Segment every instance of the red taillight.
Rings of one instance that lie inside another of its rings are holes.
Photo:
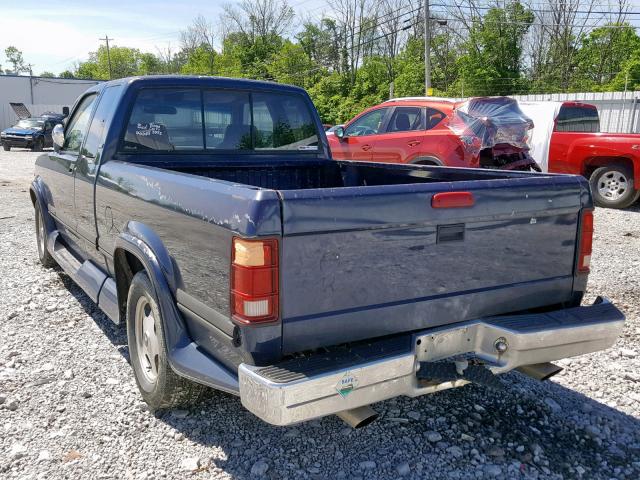
[[[473,194],[470,192],[441,192],[433,195],[431,203],[432,208],[459,208],[472,207],[475,202]]]
[[[592,210],[583,210],[581,218],[579,254],[578,265],[578,273],[589,273],[592,250],[592,242],[594,229],[593,212]]]
[[[234,319],[241,323],[248,324],[273,322],[278,320],[278,306],[279,302],[278,285],[278,241],[274,239],[250,240],[234,237],[232,245],[231,281],[231,312]]]

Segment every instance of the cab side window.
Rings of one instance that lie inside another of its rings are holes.
[[[390,108],[379,108],[363,115],[350,124],[346,129],[345,132],[347,136],[358,136],[373,135],[379,133],[382,127],[382,124],[386,115]]]
[[[97,95],[95,94],[91,94],[83,99],[73,115],[65,131],[65,141],[62,150],[69,152],[74,152],[79,153],[85,136],[87,132],[90,117]]]
[[[387,128],[388,133],[407,131],[421,130],[424,129],[424,109],[420,107],[397,107],[392,115]]]

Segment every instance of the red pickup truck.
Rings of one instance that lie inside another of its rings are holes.
[[[601,133],[598,112],[594,105],[578,102],[548,102],[519,102],[520,109],[533,121],[535,126],[531,133],[530,142],[530,153],[545,172],[580,174],[589,179],[595,203],[600,206],[614,208],[627,208],[640,198],[640,181],[633,181],[640,178],[640,134],[628,134]]]
[[[426,97],[412,97],[389,100],[366,110],[327,137],[334,160],[370,161],[379,162],[516,170],[539,170],[528,153],[527,139],[533,124],[519,109],[516,100],[505,97],[481,97],[462,102]]]

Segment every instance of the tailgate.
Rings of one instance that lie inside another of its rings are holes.
[[[281,191],[283,214],[283,234],[281,260],[281,313],[283,325],[283,349],[285,353],[414,330],[567,301],[571,299],[578,220],[582,202],[588,195],[579,177],[527,175],[521,178],[417,184]],[[472,191],[476,205],[466,208],[431,208],[431,196],[440,191]]]

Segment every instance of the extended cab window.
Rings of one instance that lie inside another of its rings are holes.
[[[358,118],[346,128],[345,133],[348,136],[360,136],[378,134],[382,126],[382,123],[389,109],[387,108],[380,108],[375,110],[374,110],[367,113]]]
[[[387,128],[387,133],[418,130],[424,129],[424,121],[423,123],[424,115],[424,109],[420,107],[397,107],[392,115]]]
[[[202,109],[200,91],[195,89],[153,89],[141,90],[135,101],[125,134],[123,148],[125,152],[165,151],[184,151],[203,150]]]
[[[560,132],[581,132],[596,133],[600,131],[599,117],[597,109],[585,106],[567,105],[562,105],[556,120],[556,126],[555,131]]]

